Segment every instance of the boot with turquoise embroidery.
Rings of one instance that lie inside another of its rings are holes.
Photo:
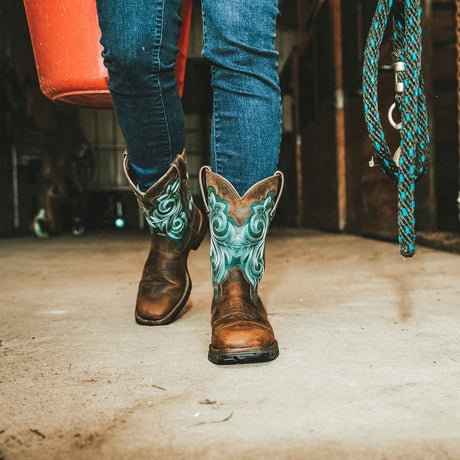
[[[197,249],[203,238],[206,231],[205,216],[194,203],[188,189],[188,178],[186,168],[186,158],[185,153],[177,156],[166,173],[143,194],[135,184],[135,174],[129,165],[126,152],[124,156],[124,170],[130,186],[137,198],[151,232],[151,247],[139,285],[135,311],[135,319],[140,325],[161,325],[170,323],[175,319],[185,305],[189,297],[192,285],[187,266],[187,259],[191,249]]]
[[[207,205],[211,237],[211,272],[214,291],[212,305],[212,336],[208,357],[210,361],[216,364],[229,364],[275,360],[279,353],[278,346],[264,306],[256,290],[264,272],[265,258],[265,241],[268,228],[278,203],[283,187],[283,176],[280,172],[254,185],[241,197],[229,181],[214,172],[208,167],[203,167],[200,173],[201,185],[204,199]]]

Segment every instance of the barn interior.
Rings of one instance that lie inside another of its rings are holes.
[[[188,261],[194,287],[188,304],[175,323],[157,327],[140,326],[133,321],[137,286],[149,245],[149,229],[124,176],[121,157],[126,145],[114,111],[48,100],[42,92],[23,2],[0,2],[1,55],[0,136],[0,458],[292,458],[456,458],[460,457],[460,399],[458,394],[460,305],[460,111],[460,2],[452,0],[422,0],[423,66],[431,139],[431,167],[416,187],[416,256],[405,260],[398,251],[398,188],[377,165],[370,167],[373,150],[364,118],[362,80],[363,55],[377,0],[281,0],[276,39],[283,110],[283,127],[279,166],[287,182],[267,239],[265,275],[259,288],[280,346],[280,356],[274,362],[217,366],[207,360],[212,292],[209,257],[209,234]],[[202,21],[200,1],[194,0],[182,102],[186,123],[186,146],[191,193],[200,202],[199,167],[210,162],[212,99],[210,65],[202,56]],[[395,99],[391,41],[388,36],[381,48],[379,99],[382,121],[389,144],[396,149],[400,137],[387,120],[386,112]]]

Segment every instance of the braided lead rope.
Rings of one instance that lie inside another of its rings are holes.
[[[398,219],[400,251],[404,257],[412,257],[415,252],[415,182],[425,174],[429,157],[429,142],[428,123],[421,71],[422,39],[420,0],[379,0],[369,33],[364,53],[363,72],[363,99],[365,116],[369,134],[373,147],[373,155],[386,175],[398,184]],[[392,119],[393,106],[389,112],[390,121],[401,134],[400,147],[393,156],[387,144],[380,119],[377,95],[380,49],[389,18],[393,20],[393,56],[395,71],[395,105],[401,114],[401,123],[396,125]],[[373,165],[373,158],[369,164]]]

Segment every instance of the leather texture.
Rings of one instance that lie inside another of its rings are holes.
[[[211,233],[211,262],[214,291],[211,320],[212,336],[209,352],[209,360],[217,364],[228,364],[272,360],[278,356],[278,345],[265,308],[257,293],[257,287],[264,270],[265,248],[265,239],[268,226],[273,215],[282,186],[282,174],[278,173],[254,185],[241,197],[227,180],[207,168],[200,175],[202,182],[202,189],[207,191],[206,199],[209,212],[209,218]]]
[[[227,277],[219,286],[220,293],[217,299],[213,301],[211,322],[212,326],[212,336],[211,345],[216,350],[223,350],[243,348],[265,348],[275,343],[275,338],[273,330],[268,320],[266,311],[260,299],[254,300],[251,294],[251,287],[240,268],[233,268],[228,273]]]
[[[186,156],[185,152],[177,156],[164,176],[143,194],[134,183],[135,173],[131,170],[126,153],[123,160],[124,170],[131,188],[135,195],[149,225],[151,233],[151,245],[139,285],[135,310],[135,316],[137,323],[145,325],[159,325],[171,323],[184,307],[189,297],[192,285],[187,266],[187,260],[190,250],[198,248],[204,236],[207,227],[204,214],[193,202],[188,189],[188,180],[186,168]]]

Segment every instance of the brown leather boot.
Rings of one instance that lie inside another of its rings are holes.
[[[270,221],[274,214],[283,188],[283,176],[280,172],[254,185],[241,197],[230,183],[223,177],[211,171],[210,167],[203,167],[200,173],[200,180],[204,199],[207,204],[211,234],[211,268],[214,293],[212,304],[212,338],[208,357],[210,361],[216,364],[229,364],[275,360],[279,353],[278,345],[264,307],[257,293],[257,287],[264,273],[265,240]]]
[[[188,189],[188,179],[186,169],[186,158],[185,153],[177,156],[166,173],[143,194],[133,182],[135,175],[130,166],[125,152],[123,162],[125,174],[143,212],[151,232],[151,249],[145,264],[138,290],[135,312],[136,322],[145,325],[161,325],[170,323],[175,319],[188,300],[192,285],[187,266],[187,260],[190,250],[198,248],[206,231],[205,216],[194,203]]]

